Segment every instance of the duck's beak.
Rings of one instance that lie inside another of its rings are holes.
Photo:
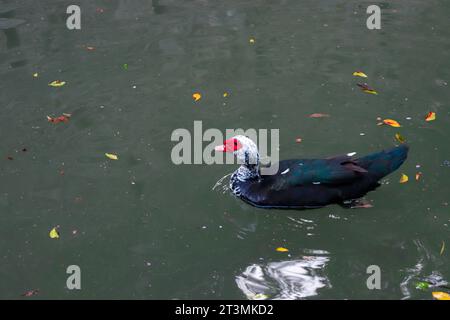
[[[220,146],[216,146],[214,149],[215,151],[220,152],[225,152],[226,150],[225,145],[218,145]]]

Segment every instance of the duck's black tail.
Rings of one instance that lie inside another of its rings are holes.
[[[409,147],[405,144],[401,144],[400,146],[395,147],[365,156],[354,161],[361,167],[365,169],[377,180],[378,180],[389,174],[399,168],[406,159],[408,154]]]

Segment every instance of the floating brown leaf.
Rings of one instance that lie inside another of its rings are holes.
[[[330,117],[330,115],[329,114],[319,113],[312,113],[314,114],[310,114],[309,117],[312,118],[317,118]]]
[[[29,297],[30,297],[37,294],[40,291],[37,289],[33,290],[31,290],[27,291],[20,296]]]
[[[361,89],[362,91],[366,93],[373,94],[377,95],[378,93],[377,91],[369,86],[365,83],[363,84],[359,83],[357,84]]]
[[[52,123],[67,122],[68,122],[70,117],[71,117],[71,114],[66,113],[62,113],[64,114],[60,116],[55,118],[48,116],[47,115],[47,120]]]
[[[420,173],[419,171],[417,174],[416,172],[415,179],[417,181],[419,181],[422,175],[421,171]]]

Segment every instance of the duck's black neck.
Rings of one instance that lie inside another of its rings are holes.
[[[254,165],[241,165],[232,175],[230,179],[230,189],[235,195],[240,196],[242,191],[242,187],[245,186],[246,182],[254,181],[260,179],[259,164]]]
[[[259,164],[243,164],[236,170],[234,174],[235,178],[242,182],[260,177],[260,171]]]
[[[247,150],[244,155],[244,159],[242,159],[241,165],[232,175],[230,181],[230,186],[233,193],[240,196],[241,188],[243,183],[260,179],[260,168],[259,155],[257,151],[252,154],[250,154]]]

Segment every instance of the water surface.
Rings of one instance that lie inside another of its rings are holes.
[[[431,299],[431,291],[416,290],[415,282],[425,279],[445,283],[449,278],[449,251],[440,252],[444,241],[449,246],[449,130],[450,5],[449,1],[382,1],[382,30],[371,31],[366,28],[366,8],[372,1],[320,1],[268,0],[238,1],[126,0],[78,1],[82,12],[82,30],[70,31],[66,27],[68,1],[20,1],[0,2],[0,93],[0,297],[16,299],[27,290],[40,289],[37,298],[232,299],[272,298],[277,299]],[[367,196],[374,208],[347,210],[335,205],[312,211],[285,211],[256,209],[213,187],[221,177],[236,169],[231,165],[174,165],[171,161],[171,132],[178,127],[192,130],[194,120],[202,120],[204,128],[280,128],[280,158],[323,157],[350,152],[369,153],[395,144],[394,133],[401,133],[411,146],[410,157],[403,167],[383,181],[383,186]],[[82,290],[72,292],[66,288],[66,267],[76,263],[82,270]],[[382,290],[368,290],[366,268],[374,263],[382,269]],[[351,76],[359,68],[369,75],[368,81],[380,94],[363,94],[355,84],[363,80]],[[49,124],[45,116],[59,116],[63,113],[72,113],[69,123]],[[399,129],[377,125],[377,117],[395,119],[403,125]],[[55,89],[47,84],[56,79],[67,81],[65,86]],[[438,120],[428,123],[423,119],[430,110],[436,112]],[[48,232],[59,225],[60,239],[49,239]],[[308,119],[310,113],[328,113],[329,118]],[[105,151],[119,155],[119,161],[111,161],[104,156]],[[409,175],[409,183],[398,184],[401,171]],[[194,104],[191,95],[201,91],[202,99]],[[274,250],[281,246],[290,249],[286,254]],[[417,183],[413,176],[419,171],[424,174]]]

